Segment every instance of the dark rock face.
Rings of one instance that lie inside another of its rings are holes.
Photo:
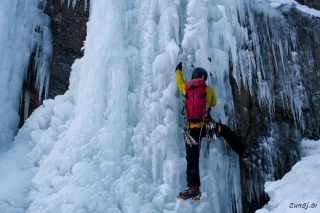
[[[61,0],[49,0],[47,4],[46,12],[51,18],[51,28],[52,32],[53,48],[50,84],[48,98],[53,98],[57,95],[63,94],[68,90],[71,67],[75,60],[83,56],[81,49],[83,46],[83,42],[86,37],[86,26],[89,16],[89,0],[85,11],[85,0],[78,1],[73,10],[71,3],[68,8],[68,1],[66,0],[61,5]]]
[[[258,99],[257,76],[253,75],[254,83],[251,93],[242,85],[239,94],[238,86],[232,76],[232,68],[230,68],[230,73],[229,77],[231,85],[235,112],[235,116],[234,121],[237,134],[246,145],[255,148],[255,153],[251,165],[241,165],[241,180],[243,212],[253,212],[268,202],[268,198],[264,191],[264,182],[271,180],[277,180],[282,178],[300,158],[299,153],[299,144],[302,138],[306,138],[318,140],[320,136],[320,45],[319,33],[320,35],[320,18],[315,18],[292,9],[290,10],[284,10],[285,24],[288,28],[287,30],[297,35],[297,41],[292,41],[289,32],[286,39],[288,44],[288,53],[296,52],[297,56],[297,63],[300,67],[300,73],[301,85],[304,87],[305,101],[302,108],[305,124],[305,129],[303,130],[300,124],[294,119],[297,115],[293,113],[290,107],[283,106],[285,102],[281,97],[283,90],[283,84],[285,79],[295,77],[290,74],[284,74],[275,69],[275,60],[271,53],[272,49],[269,43],[262,37],[267,34],[264,29],[272,29],[276,26],[269,23],[276,23],[274,19],[265,21],[266,17],[259,14],[255,14],[255,19],[257,27],[256,31],[259,35],[260,44],[262,55],[267,58],[263,58],[264,67],[267,67],[274,79],[270,80],[273,82],[272,89],[274,97],[274,111],[270,117],[269,109],[259,105]],[[284,61],[288,61],[288,70],[293,63],[289,57],[285,57]],[[281,32],[281,26],[279,28],[277,36],[284,36]],[[270,64],[266,64],[271,57]],[[280,58],[276,53],[275,58]],[[298,46],[290,45],[296,43]],[[320,4],[314,1],[315,5]]]
[[[36,88],[36,74],[34,71],[35,52],[33,52],[30,57],[29,61],[28,72],[27,77],[23,84],[22,92],[22,96],[19,108],[19,113],[20,117],[19,128],[23,125],[26,118],[30,116],[33,111],[38,107],[40,106],[39,99],[39,92]],[[26,106],[27,104],[30,104],[26,107]],[[43,101],[43,96],[42,99]]]
[[[306,93],[310,107],[303,110],[306,115],[307,119],[307,128],[304,134],[307,138],[318,140],[320,132],[320,42],[319,38],[320,28],[320,18],[312,18],[306,15],[301,14],[294,10],[293,10],[287,20],[294,22],[296,27],[299,40],[299,44],[301,48],[301,64],[303,68],[303,84],[306,89]],[[304,58],[303,56],[305,49],[311,57]]]
[[[85,11],[85,0],[79,0],[73,9],[71,3],[68,8],[68,0],[65,0],[62,4],[60,0],[48,0],[45,10],[45,12],[51,19],[51,25],[53,49],[51,63],[51,72],[49,89],[47,98],[53,98],[57,95],[63,94],[67,91],[69,84],[69,79],[72,65],[75,59],[80,58],[84,55],[81,49],[87,33],[87,29],[86,24],[89,17],[89,9],[90,1],[87,0],[88,4]],[[20,106],[20,121],[19,128],[23,125],[26,117],[30,116],[33,111],[42,104],[42,100],[45,98],[44,95],[39,99],[39,93],[36,88],[36,75],[33,71],[34,63],[34,54],[32,54],[30,59],[28,75],[23,87],[23,94]],[[26,103],[30,103],[28,112],[24,111]],[[30,101],[26,101],[29,97]],[[29,115],[25,116],[26,112]]]

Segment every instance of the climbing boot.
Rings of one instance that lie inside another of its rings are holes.
[[[186,190],[182,192],[179,193],[178,199],[184,199],[182,200],[192,199],[194,201],[200,201],[201,193],[201,191],[200,191],[198,186],[193,186],[191,187],[190,187]]]
[[[250,159],[251,161],[251,156],[253,152],[253,149],[251,148],[246,148],[245,150],[240,156],[241,162],[242,160],[245,164],[249,163]]]

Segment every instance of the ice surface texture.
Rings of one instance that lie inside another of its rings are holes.
[[[281,32],[285,24],[279,11],[261,3],[231,0],[219,1],[193,0],[170,1],[164,0],[153,1],[147,0],[95,0],[91,2],[84,57],[75,61],[72,67],[69,90],[62,96],[58,96],[53,100],[47,100],[28,119],[15,138],[13,148],[0,157],[0,212],[126,212],[130,213],[143,212],[242,212],[239,166],[238,158],[221,139],[211,145],[210,157],[206,159],[201,155],[200,163],[202,196],[201,203],[177,201],[175,196],[186,187],[185,163],[185,151],[181,132],[185,122],[180,114],[182,107],[182,98],[176,87],[174,69],[178,62],[179,43],[182,47],[183,74],[188,81],[192,73],[191,64],[202,67],[213,73],[213,77],[208,79],[208,84],[214,87],[219,102],[212,112],[213,118],[227,124],[233,113],[231,87],[229,81],[229,70],[239,86],[243,86],[252,93],[257,93],[260,105],[269,108],[270,117],[274,111],[275,96],[272,90],[275,81],[274,73],[278,74],[284,93],[279,96],[286,107],[292,109],[297,125],[304,126],[301,107],[306,106],[303,90],[299,77],[299,67],[295,65],[296,55],[294,51],[288,50],[288,46],[295,46],[295,35],[292,31],[292,45],[288,45],[287,32]],[[16,107],[19,91],[13,96],[17,83],[7,84],[17,78],[21,87],[26,60],[19,60],[18,75],[11,71],[17,64],[8,58],[4,64],[10,67],[0,74],[5,77],[1,85],[1,105],[1,109],[10,108],[12,113],[1,125],[7,125],[9,119],[17,119]],[[280,21],[266,24],[264,38],[267,44],[261,47],[253,14],[261,14],[265,20]],[[32,37],[24,32],[14,34],[32,39],[20,46],[33,44]],[[5,0],[5,9],[2,13],[16,9]],[[3,24],[21,19],[7,15]],[[270,49],[273,54],[264,56],[261,49]],[[24,4],[24,8],[36,8],[33,4]],[[21,57],[33,50],[28,46]],[[13,134],[5,132],[10,142]],[[253,84],[257,84],[258,91],[253,91]],[[7,47],[7,51],[21,52]],[[2,32],[11,32],[8,27]],[[11,39],[0,37],[0,41]],[[25,24],[33,23],[23,19]],[[212,57],[211,64],[206,57]]]
[[[27,73],[29,68],[32,72],[37,70],[36,77],[36,88],[39,92],[41,98],[43,92],[47,93],[50,73],[49,68],[49,60],[51,56],[52,50],[51,31],[49,27],[50,23],[50,18],[43,13],[45,2],[36,0],[25,1],[11,0],[5,0],[0,3],[0,72],[0,107],[1,111],[0,116],[0,147],[7,146],[8,142],[12,141],[14,136],[17,132],[20,119],[18,113],[20,97],[25,96],[26,104],[25,112],[28,112],[28,100],[30,100],[30,95],[27,91],[26,94],[21,94],[23,82],[27,80]],[[30,57],[33,52],[35,60],[31,62]]]

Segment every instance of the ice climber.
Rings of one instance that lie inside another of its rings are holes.
[[[186,117],[186,125],[184,130],[184,134],[186,149],[186,153],[187,169],[186,169],[188,189],[179,193],[178,199],[187,199],[200,200],[201,193],[199,188],[200,186],[199,163],[200,146],[201,138],[206,137],[208,141],[210,137],[223,137],[234,151],[238,154],[241,160],[246,163],[250,160],[250,156],[253,150],[245,146],[231,129],[224,125],[216,122],[212,120],[209,112],[211,107],[216,106],[217,100],[213,88],[206,85],[205,81],[206,81],[208,75],[205,69],[201,68],[194,68],[191,79],[192,80],[185,82],[182,73],[182,62],[179,62],[176,68],[176,78],[177,80],[176,84],[184,98],[185,105],[184,110]]]

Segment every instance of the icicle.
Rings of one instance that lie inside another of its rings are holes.
[[[4,126],[1,131],[6,135],[11,131],[12,136],[15,134],[18,127],[19,119],[16,119],[18,111],[19,102],[22,86],[28,71],[29,60],[34,50],[36,50],[35,65],[39,72],[37,73],[36,82],[36,86],[39,91],[43,89],[43,76],[45,76],[48,69],[48,65],[51,55],[52,50],[51,37],[51,32],[49,28],[50,22],[50,18],[43,13],[45,1],[32,0],[27,2],[13,1],[15,2],[2,1],[0,14],[5,16],[1,16],[0,27],[1,27],[0,38],[0,56],[1,81],[0,92],[1,101],[0,104],[0,108],[8,112],[5,116],[0,119]],[[0,144],[9,142],[9,141],[0,139]],[[27,110],[28,108],[29,102],[28,101],[24,103]]]
[[[30,91],[28,90],[25,91],[24,100],[25,100],[24,105],[25,106],[24,111],[24,122],[28,117],[29,110],[30,100]]]

